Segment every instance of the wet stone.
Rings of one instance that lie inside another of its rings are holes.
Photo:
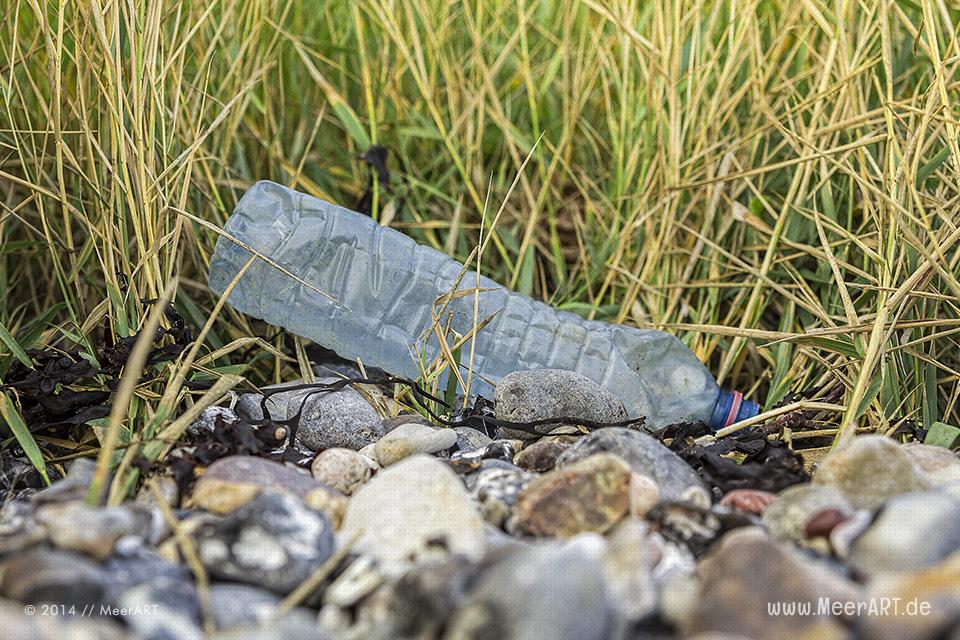
[[[598,422],[616,422],[626,420],[627,415],[621,400],[601,386],[576,372],[552,369],[535,369],[511,373],[501,378],[494,392],[495,414],[498,419],[516,422],[529,422],[546,419],[568,417]],[[529,440],[537,436],[524,431],[504,429],[508,437]],[[557,428],[555,423],[535,427],[536,433],[547,434]]]
[[[265,491],[249,503],[231,513],[220,522],[201,526],[195,534],[199,557],[213,577],[224,580],[242,582],[261,586],[280,593],[287,593],[301,583],[327,559],[334,549],[333,529],[326,516],[309,508],[296,496]]]
[[[631,469],[619,457],[605,452],[589,457],[532,480],[521,493],[515,509],[511,528],[533,536],[570,537],[584,531],[604,532],[626,514],[630,505],[630,493]]]
[[[558,458],[557,465],[559,469],[595,454],[606,452],[615,454],[624,460],[634,472],[648,476],[656,482],[663,500],[686,500],[707,508],[711,504],[710,493],[694,470],[682,459],[650,435],[625,428],[616,427],[600,429],[581,439]]]

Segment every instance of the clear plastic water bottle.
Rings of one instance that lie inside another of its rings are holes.
[[[451,292],[464,265],[436,250],[417,243],[402,233],[379,225],[371,218],[268,181],[261,181],[245,192],[224,230],[310,285],[305,285],[261,259],[250,266],[227,300],[240,311],[310,339],[348,359],[356,359],[399,376],[414,378],[420,373],[417,355],[432,361],[441,349],[431,328],[436,298]],[[708,370],[678,339],[664,332],[584,319],[508,290],[488,278],[480,277],[478,322],[493,315],[491,322],[476,334],[471,392],[490,397],[497,380],[513,371],[540,368],[575,370],[620,396],[630,417],[646,416],[648,429],[685,421],[704,421],[716,429],[757,414],[759,408],[736,392],[722,392]],[[222,293],[252,254],[229,238],[218,238],[208,280],[214,291]],[[451,299],[444,315],[452,314],[451,329],[464,336],[474,327],[474,297],[472,293]],[[462,291],[478,287],[475,272],[467,272],[457,288]]]

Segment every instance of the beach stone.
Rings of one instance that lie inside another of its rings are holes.
[[[865,435],[857,437],[842,449],[834,451],[822,461],[813,476],[812,482],[816,485],[834,487],[844,493],[854,507],[860,509],[876,509],[888,499],[897,495],[932,488],[932,482],[907,450],[889,438],[878,435]]]
[[[729,533],[700,563],[698,571],[700,579],[698,596],[689,615],[681,624],[681,631],[685,637],[703,633],[728,633],[760,640],[778,640],[782,638],[847,638],[846,629],[837,619],[823,615],[771,615],[767,603],[811,603],[814,613],[820,598],[846,602],[861,600],[862,594],[856,585],[826,571],[819,570],[802,561],[788,549],[779,545],[758,528],[742,528]]]
[[[267,622],[282,598],[274,592],[256,586],[238,583],[214,583],[209,587],[210,601],[210,609],[216,628],[222,630],[244,625],[255,625]]]
[[[373,449],[374,457],[381,466],[386,467],[412,455],[436,453],[451,448],[456,444],[458,436],[452,429],[438,428],[411,422],[396,427],[375,443]]]
[[[33,505],[29,501],[17,499],[4,502],[0,508],[0,558],[11,552],[21,551],[45,541],[47,536],[46,528],[36,520]]]
[[[194,535],[197,541],[198,555],[212,576],[224,580],[253,584],[281,593],[287,593],[300,584],[330,556],[334,548],[333,528],[325,515],[307,507],[300,498],[293,495],[264,490],[252,501],[234,511],[219,522],[201,525]]]
[[[558,457],[572,445],[553,439],[542,439],[527,446],[517,455],[515,462],[519,467],[528,471],[539,473],[546,473],[555,467]]]
[[[462,475],[461,478],[467,490],[473,491],[482,472],[495,468],[510,471],[518,470],[518,467],[510,462],[500,459],[482,459],[476,469]]]
[[[516,422],[528,422],[550,418],[569,417],[583,419],[595,422],[613,422],[627,420],[627,413],[622,403],[615,395],[581,374],[571,371],[552,369],[534,369],[510,373],[499,380],[494,393],[495,414],[498,419]],[[507,436],[524,440],[534,439],[537,435],[517,430],[503,429]],[[558,426],[554,424],[535,427],[537,433],[548,434]]]
[[[358,556],[347,567],[323,592],[323,604],[330,604],[340,607],[351,607],[381,586],[384,582],[384,576],[380,571],[377,563],[371,556]]]
[[[585,531],[604,532],[624,516],[629,509],[631,470],[623,460],[613,454],[598,453],[530,481],[521,493],[514,510],[514,523],[512,528],[529,535],[568,538]]]
[[[160,506],[157,502],[156,498],[150,487],[150,483],[155,483],[158,487],[164,504],[169,507],[174,508],[179,504],[180,494],[180,489],[175,479],[171,476],[158,476],[153,477],[141,487],[136,496],[135,503],[147,507],[153,507]]]
[[[140,545],[132,545],[132,550],[121,549],[101,564],[107,578],[105,600],[113,602],[125,591],[142,584],[162,580],[168,583],[192,583],[193,578],[186,566],[169,561],[148,547]]]
[[[263,626],[258,623],[252,623],[236,626],[227,630],[219,631],[207,636],[211,640],[331,640],[331,636],[318,624],[313,615],[302,609],[296,609],[289,612],[279,619]]]
[[[205,637],[201,627],[201,619],[199,595],[195,586],[191,581],[172,578],[168,576],[157,576],[156,578],[133,587],[120,594],[113,603],[117,614],[143,640],[201,640]]]
[[[497,527],[502,527],[506,522],[518,500],[520,494],[530,481],[534,479],[536,475],[524,471],[516,467],[508,468],[493,467],[477,472],[477,477],[473,485],[472,494],[479,503],[482,517],[489,523]]]
[[[381,417],[360,392],[348,386],[334,393],[317,394],[308,398],[304,403],[296,439],[303,445],[313,451],[336,447],[340,447],[358,450],[367,445],[378,440],[384,433]]]
[[[458,450],[463,451],[472,451],[484,448],[494,440],[479,430],[468,427],[454,427],[453,429],[457,434],[457,440],[456,445]]]
[[[955,636],[960,619],[960,554],[954,554],[938,565],[914,572],[882,573],[871,579],[866,587],[866,602],[895,603],[882,611],[870,612],[857,618],[857,627],[862,637],[874,640],[930,640],[945,638],[952,628]]]
[[[960,457],[957,453],[943,447],[929,445],[917,442],[909,442],[901,446],[916,464],[926,473],[932,484],[938,487],[960,482]]]
[[[911,571],[935,565],[960,549],[960,501],[946,494],[935,492],[918,492],[898,496],[889,500],[879,513],[874,521],[853,543],[849,559],[850,564],[863,573],[871,574],[880,572]]]
[[[644,518],[650,510],[660,502],[660,491],[658,486],[655,481],[648,476],[632,472],[629,487],[630,514],[638,518]]]
[[[802,484],[792,486],[782,491],[763,513],[762,519],[765,526],[775,538],[789,541],[801,545],[808,545],[806,530],[808,523],[814,515],[832,508],[848,518],[854,511],[853,506],[842,492],[833,487]]]
[[[483,571],[475,580],[475,585],[450,622],[445,639],[459,639],[508,638],[512,640],[600,640],[610,636],[612,608],[608,601],[608,594],[602,559],[576,545],[553,543],[520,549],[507,554]]]
[[[725,494],[720,501],[720,505],[733,509],[756,515],[762,515],[763,513],[776,498],[776,494],[766,491],[751,489],[734,489]]]
[[[335,392],[322,392],[317,389],[303,389],[277,393],[269,397],[266,402],[271,418],[285,420],[291,418],[301,411],[297,431],[297,441],[312,452],[335,447],[342,447],[358,450],[380,438],[384,433],[382,419],[361,393],[348,386]],[[252,421],[262,421],[261,394],[242,394],[235,409],[240,416]],[[265,388],[270,390],[301,385],[304,381],[295,381]],[[338,378],[320,378],[318,382],[326,383],[335,382]]]
[[[354,493],[361,485],[371,478],[377,468],[376,462],[351,449],[341,448],[331,448],[320,452],[311,464],[311,471],[314,479],[347,495]]]
[[[628,518],[616,526],[608,535],[603,556],[603,565],[609,591],[609,600],[623,619],[633,622],[638,622],[656,611],[658,598],[658,587],[653,575],[653,570],[663,557],[663,552],[658,543],[658,537],[652,535],[648,524],[636,518]]]
[[[23,603],[9,600],[0,600],[0,619],[3,623],[2,637],[7,640],[129,640],[130,636],[121,624],[110,618],[104,617],[86,617],[78,615],[61,616],[57,615],[29,615],[25,613]]]
[[[47,528],[49,541],[58,548],[82,552],[102,560],[110,556],[118,540],[127,536],[134,536],[143,539],[149,539],[153,526],[153,517],[148,509],[137,506],[91,507],[82,502],[57,502],[39,506],[36,511],[36,520]]]
[[[353,551],[368,554],[380,562],[385,575],[396,576],[423,559],[450,554],[478,561],[484,553],[484,538],[483,521],[459,479],[449,466],[432,457],[417,454],[381,471],[355,493],[348,503],[341,533],[346,539],[359,534]]]
[[[277,492],[287,493],[303,498],[310,492],[319,489],[334,493],[333,489],[310,476],[278,462],[254,456],[235,455],[219,459],[212,463],[197,481],[185,506],[193,508],[197,507],[219,514],[227,514],[250,502],[265,489]]]
[[[609,452],[615,454],[624,460],[634,472],[650,477],[658,485],[662,500],[686,500],[705,508],[711,505],[710,492],[693,469],[682,459],[653,437],[645,433],[625,428],[615,427],[600,429],[581,439],[558,458],[557,467],[562,468],[597,453]]]
[[[27,604],[47,603],[82,606],[98,606],[104,602],[109,576],[98,564],[82,555],[66,551],[37,548],[16,554],[0,564],[0,595]]]

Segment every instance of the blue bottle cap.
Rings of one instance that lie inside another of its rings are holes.
[[[709,426],[715,431],[730,425],[755,416],[759,414],[759,405],[755,402],[745,399],[740,391],[721,391],[718,398],[711,417]]]

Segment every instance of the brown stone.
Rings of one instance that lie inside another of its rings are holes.
[[[557,459],[570,445],[561,441],[544,439],[531,444],[522,450],[515,458],[516,465],[525,470],[540,473],[545,473],[553,469]]]
[[[626,514],[630,506],[630,489],[631,471],[625,462],[615,455],[605,453],[595,455],[535,479],[529,483],[520,496],[514,512],[514,523],[517,530],[531,535],[567,538],[586,531],[605,532]]]
[[[187,507],[199,507],[215,513],[224,514],[229,513],[253,500],[263,489],[267,488],[305,498],[309,492],[320,488],[336,495],[335,490],[306,474],[277,462],[253,456],[231,456],[216,461],[210,465],[196,483],[192,492],[186,503]]]

